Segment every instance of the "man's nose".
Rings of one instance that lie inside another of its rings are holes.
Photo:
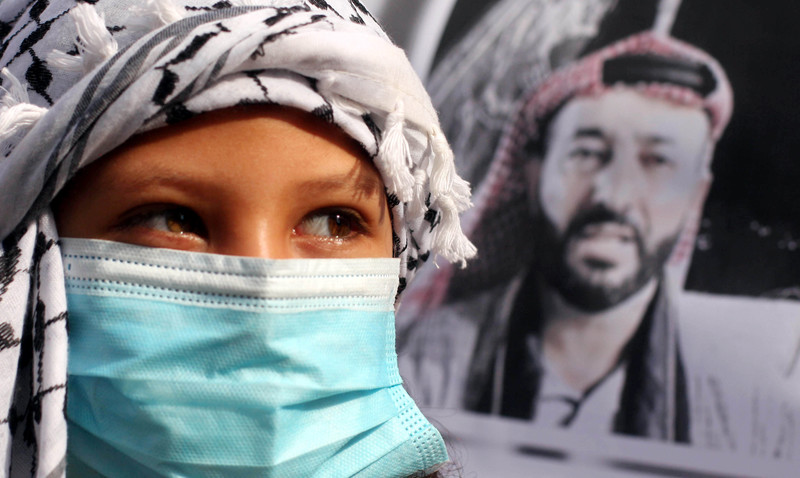
[[[625,151],[621,151],[613,156],[609,162],[594,175],[592,201],[604,204],[613,210],[620,212],[627,212],[640,197],[646,185],[637,162],[624,156],[632,154]]]

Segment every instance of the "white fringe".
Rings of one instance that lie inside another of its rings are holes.
[[[436,198],[447,195],[451,192],[456,174],[454,162],[454,156],[444,136],[440,131],[435,130],[429,133],[429,140],[433,155],[430,189],[433,197]]]
[[[46,61],[48,65],[55,67],[64,71],[79,73],[84,73],[84,63],[80,56],[74,56],[58,50],[53,50],[46,56]]]
[[[74,56],[55,50],[50,53],[47,58],[48,64],[69,71],[86,73],[112,56],[118,51],[118,44],[106,27],[103,16],[99,14],[93,6],[83,3],[78,3],[69,13],[75,23],[78,38],[77,43],[79,55]]]
[[[460,227],[460,219],[456,205],[452,198],[448,196],[444,196],[439,198],[435,205],[439,209],[441,216],[441,220],[438,226],[434,229],[432,241],[432,249],[451,263],[460,262],[461,269],[466,267],[466,259],[474,257],[477,253],[477,249],[463,234]]]
[[[405,137],[404,124],[404,106],[402,101],[398,101],[393,112],[387,116],[382,139],[375,163],[380,172],[389,191],[395,193],[401,202],[407,202],[413,198],[415,179],[411,172],[413,165],[410,147]]]
[[[462,212],[472,207],[471,196],[471,189],[469,183],[459,176],[455,176],[452,186],[452,194],[456,207],[459,212]]]
[[[413,197],[408,203],[408,215],[415,220],[422,218],[427,210],[425,203],[427,192],[428,175],[424,169],[418,167],[413,171],[414,181]]]
[[[179,7],[171,0],[144,0],[139,4],[131,7],[130,10],[132,14],[129,22],[126,26],[132,30],[149,32],[160,27],[165,26],[183,19],[187,14],[186,10]]]
[[[456,210],[461,212],[472,206],[469,183],[458,176],[456,172],[453,153],[443,134],[440,130],[435,130],[429,133],[429,139],[433,155],[433,166],[431,174],[431,192],[434,199],[445,196],[449,196],[453,199]]]
[[[460,262],[462,268],[466,266],[466,259],[476,256],[477,250],[461,231],[459,214],[471,206],[469,184],[456,174],[454,156],[442,132],[438,128],[428,133],[432,156],[431,160],[432,166],[430,185],[433,206],[439,210],[441,215],[441,221],[433,233],[433,249],[450,262]]]
[[[43,114],[47,112],[46,108],[40,107],[29,103],[29,98],[26,87],[6,68],[3,68],[0,73],[8,82],[8,87],[4,87],[0,88],[5,93],[0,101],[0,142],[12,136],[19,131],[27,128],[36,123]]]
[[[29,103],[29,98],[27,88],[5,67],[0,70],[0,74],[10,83],[7,87],[0,87],[5,93],[0,101],[0,107],[8,108],[21,103]]]
[[[432,207],[439,211],[441,220],[432,233],[430,250],[443,257],[450,262],[460,262],[462,268],[466,266],[466,259],[476,256],[477,250],[461,231],[459,213],[471,206],[469,184],[456,174],[453,152],[439,127],[428,132],[429,149],[418,165],[414,164],[410,146],[406,137],[404,104],[399,100],[393,111],[387,115],[383,131],[383,136],[374,162],[382,177],[389,192],[395,194],[401,202],[406,203],[406,213],[411,223],[421,221],[427,210],[425,203],[429,193]],[[364,113],[361,106],[334,94],[334,79],[318,78],[317,89],[337,109],[352,114]],[[433,256],[434,265],[437,259]]]

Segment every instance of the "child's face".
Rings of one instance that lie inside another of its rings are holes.
[[[295,109],[276,107],[247,107],[208,113],[172,126],[142,134],[80,172],[59,197],[55,207],[58,230],[62,237],[98,238],[146,246],[262,258],[343,258],[392,256],[392,226],[381,177],[361,148],[336,127]]]

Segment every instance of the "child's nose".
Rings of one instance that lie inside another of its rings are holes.
[[[275,221],[271,221],[266,218],[257,218],[248,217],[234,222],[229,229],[218,233],[220,240],[213,242],[211,252],[228,255],[273,259],[283,259],[294,258],[291,246],[291,229],[284,231]]]

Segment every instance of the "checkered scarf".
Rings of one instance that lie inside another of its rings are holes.
[[[3,92],[0,96],[0,369],[3,384],[0,393],[0,441],[2,472],[14,476],[62,476],[65,469],[66,437],[65,404],[66,394],[67,314],[58,236],[48,204],[76,171],[114,149],[136,133],[174,123],[203,112],[241,104],[268,103],[300,108],[337,125],[364,147],[384,179],[393,219],[395,253],[401,260],[401,286],[413,276],[418,264],[434,253],[458,263],[476,252],[461,232],[457,215],[469,205],[469,186],[456,175],[450,151],[428,97],[401,50],[397,49],[358,0],[145,0],[141,1],[105,0],[4,0],[0,6],[0,61]]]

